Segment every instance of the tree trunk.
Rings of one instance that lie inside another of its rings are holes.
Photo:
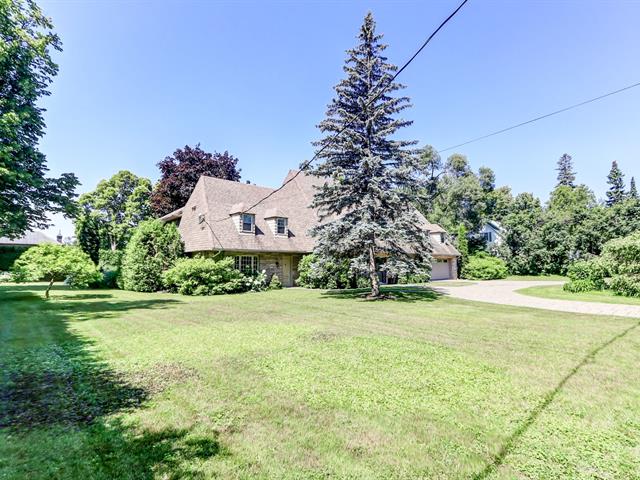
[[[52,288],[54,281],[54,277],[52,277],[45,292],[45,299],[49,299],[49,293],[51,288]]]
[[[377,274],[375,256],[375,250],[373,245],[369,247],[369,272],[371,284],[371,291],[370,298],[376,298],[380,296],[380,289],[379,282]]]

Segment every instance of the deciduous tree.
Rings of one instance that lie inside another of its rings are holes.
[[[45,131],[44,110],[37,102],[49,93],[48,88],[59,69],[51,57],[52,50],[61,50],[60,38],[53,32],[53,25],[33,1],[13,0],[1,0],[0,5],[0,236],[17,237],[34,228],[47,228],[50,224],[47,213],[61,213],[71,217],[75,212],[75,189],[78,184],[76,176],[70,173],[63,174],[58,178],[47,177],[46,157],[38,149],[38,143]]]
[[[155,185],[151,200],[152,209],[155,215],[160,216],[171,212],[184,206],[187,202],[199,178],[204,175],[234,181],[240,181],[240,171],[237,167],[238,160],[226,151],[222,153],[209,153],[202,150],[198,144],[194,147],[186,146],[182,149],[178,149],[171,155],[157,164],[162,174],[159,182]]]

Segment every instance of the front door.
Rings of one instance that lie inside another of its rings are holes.
[[[291,256],[283,256],[281,261],[282,269],[282,285],[288,287],[292,286],[291,277]]]

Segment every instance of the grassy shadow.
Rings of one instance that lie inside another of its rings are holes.
[[[387,297],[383,300],[390,301],[394,301],[406,303],[421,302],[431,302],[436,300],[444,295],[428,287],[416,286],[408,286],[398,285],[396,286],[382,286],[381,293]],[[367,301],[366,297],[370,291],[369,289],[346,289],[344,290],[328,290],[322,293],[322,298],[326,298]]]
[[[491,462],[486,465],[484,469],[473,476],[473,480],[484,480],[492,474],[503,464],[506,457],[514,450],[516,445],[519,440],[529,429],[536,421],[541,414],[547,409],[564,387],[568,381],[572,379],[583,367],[595,360],[596,355],[606,348],[618,341],[640,326],[640,322],[632,325],[590,351],[577,365],[572,368],[566,376],[561,379],[554,389],[547,393],[527,417],[506,440]]]
[[[194,437],[188,430],[160,429],[156,431],[143,431],[123,424],[116,415],[144,407],[151,394],[147,386],[132,383],[129,377],[114,370],[92,352],[91,343],[75,334],[69,328],[70,321],[113,317],[130,310],[167,308],[181,302],[170,299],[121,299],[109,294],[87,294],[63,295],[47,301],[39,294],[39,288],[15,288],[11,286],[0,286],[0,435],[11,435],[11,443],[0,442],[0,448],[11,453],[11,458],[30,458],[29,462],[0,462],[0,478],[124,478],[147,479],[156,477],[161,471],[166,479],[194,475],[187,470],[194,459],[204,459],[221,454],[222,449],[215,437]],[[63,451],[53,457],[39,442],[63,445],[79,438],[86,455]]]

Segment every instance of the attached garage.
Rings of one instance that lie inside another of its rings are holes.
[[[455,273],[456,269],[452,262],[456,262],[455,258],[434,258],[432,262],[432,269],[431,280],[438,280],[455,279],[456,275]]]

